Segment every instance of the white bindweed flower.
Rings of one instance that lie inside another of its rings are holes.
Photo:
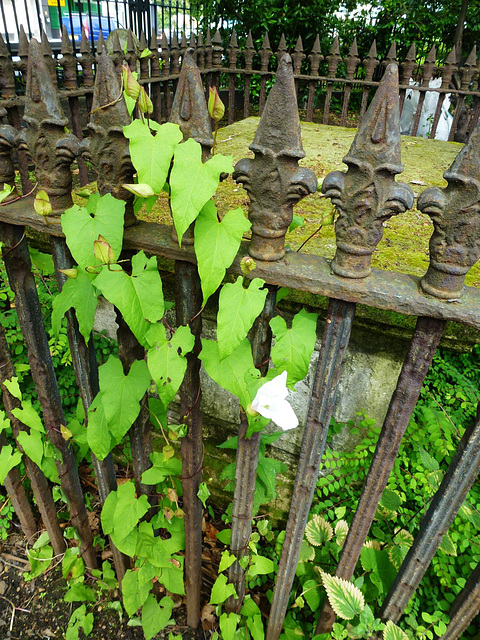
[[[298,418],[287,400],[288,390],[286,384],[287,376],[287,372],[285,371],[273,379],[265,383],[258,391],[251,405],[254,410],[262,416],[271,420],[284,430],[289,430],[298,426]]]

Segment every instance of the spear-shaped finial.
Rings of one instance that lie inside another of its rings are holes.
[[[350,278],[363,278],[370,274],[371,255],[383,235],[383,222],[390,217],[406,210],[412,206],[414,198],[411,188],[403,183],[395,183],[394,176],[402,171],[400,151],[398,69],[396,65],[389,65],[357,133],[350,149],[343,161],[348,167],[347,173],[337,171],[327,174],[321,189],[336,207],[339,215],[335,227],[337,239],[337,251],[332,264],[333,271],[339,275]]]
[[[235,69],[236,67],[239,50],[235,29],[233,29],[231,38],[228,49],[229,67],[231,69]]]
[[[23,79],[26,83],[26,76],[28,60],[29,41],[25,32],[23,25],[20,25],[19,35],[18,54],[20,61],[17,68],[21,71]]]
[[[220,31],[217,29],[214,36],[213,40],[212,63],[214,68],[220,68],[222,65],[222,57],[223,53],[222,38]]]
[[[133,224],[135,220],[132,206],[133,194],[123,188],[123,184],[129,184],[133,182],[134,169],[131,162],[128,147],[128,141],[123,134],[123,127],[131,123],[123,96],[119,99],[121,92],[120,81],[113,60],[104,51],[99,57],[95,82],[91,115],[88,127],[93,135],[82,142],[83,153],[91,160],[96,168],[97,174],[98,189],[101,195],[108,193],[119,199],[127,202],[125,224]]]
[[[67,30],[65,25],[62,26],[62,42],[61,49],[62,57],[61,64],[63,68],[63,74],[65,87],[68,89],[77,89],[77,63],[72,44]]]
[[[260,57],[261,61],[260,70],[263,71],[267,71],[270,58],[272,54],[272,51],[269,40],[268,32],[266,32],[264,37],[260,51]]]
[[[185,54],[170,115],[170,122],[174,123],[179,125],[185,139],[192,138],[202,145],[204,159],[209,157],[213,143],[211,121],[208,113],[203,84],[200,73],[195,61],[193,49],[188,48]]]
[[[478,214],[480,206],[480,124],[477,124],[468,141],[444,175],[448,183],[447,187],[443,189],[436,187],[425,190],[418,199],[417,208],[431,217],[434,225],[434,231],[430,240],[430,264],[427,272],[420,282],[424,292],[444,299],[457,300],[461,297],[466,274],[480,257],[480,218]]]
[[[93,72],[93,58],[89,39],[88,39],[85,31],[82,27],[82,32],[80,48],[81,56],[80,62],[82,69],[84,85],[86,87],[93,87],[94,83]]]
[[[353,79],[354,74],[357,67],[360,61],[358,54],[358,50],[356,37],[355,37],[348,54],[346,60],[346,79]]]
[[[366,80],[371,82],[375,69],[379,65],[379,60],[377,55],[377,51],[376,40],[374,40],[366,57],[363,62],[365,66]]]
[[[51,76],[53,84],[56,85],[57,81],[57,77],[56,72],[55,65],[53,57],[53,52],[44,29],[42,26],[41,33],[41,44],[44,57],[47,68]]]
[[[281,36],[277,51],[275,55],[277,59],[277,63],[279,64],[282,58],[288,51],[286,44],[286,41],[284,33],[282,33]]]
[[[408,85],[409,81],[412,76],[412,72],[416,65],[416,46],[413,42],[406,55],[404,60],[400,65],[400,83],[404,85]]]
[[[25,99],[24,120],[29,126],[22,131],[22,147],[28,151],[35,165],[35,171],[39,189],[46,191],[54,212],[71,206],[72,177],[70,167],[78,152],[78,139],[72,134],[64,132],[68,122],[64,114],[56,87],[53,82],[48,68],[43,46],[33,37],[29,46],[29,53]]]
[[[384,65],[386,66],[393,63],[396,63],[397,61],[396,43],[394,40],[391,45],[383,62]]]
[[[317,34],[314,43],[312,50],[308,57],[310,62],[310,75],[314,76],[319,74],[319,65],[323,60],[323,56],[321,53],[319,34]]]
[[[332,78],[334,77],[338,66],[341,60],[338,37],[336,36],[334,39],[330,52],[326,59],[328,63],[328,76]]]
[[[15,90],[14,69],[10,54],[2,36],[0,35],[0,89],[3,98],[11,98],[15,96]]]
[[[245,63],[245,70],[252,70],[253,66],[253,59],[255,52],[252,35],[251,31],[249,31],[246,42],[245,49],[243,52]]]
[[[294,51],[292,55],[293,65],[294,74],[296,75],[301,73],[301,68],[303,60],[307,57],[303,50],[303,44],[301,36],[299,35],[296,43]]]
[[[293,216],[293,207],[300,199],[316,190],[316,177],[310,169],[298,168],[298,160],[305,156],[302,143],[291,57],[287,53],[281,60],[277,71],[275,83],[269,94],[256,134],[250,148],[255,154],[255,159],[242,159],[235,165],[234,178],[245,187],[250,196],[249,218],[252,222],[252,238],[249,250],[250,255],[256,259],[273,261],[281,259],[285,254],[285,235]]]

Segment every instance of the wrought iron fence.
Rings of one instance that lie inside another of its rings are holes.
[[[65,24],[68,34],[73,38],[73,46],[81,40],[82,31],[85,31],[93,46],[97,40],[100,30],[106,40],[109,33],[117,28],[130,29],[139,37],[142,31],[148,33],[165,31],[169,37],[175,32],[184,32],[189,34],[196,25],[191,13],[189,0],[0,0],[0,33],[3,37],[10,52],[17,52],[21,25],[23,25],[28,36],[39,38],[44,30],[54,50],[60,48],[62,29]]]
[[[253,335],[255,364],[262,369],[270,353],[268,322],[274,312],[276,287],[283,286],[329,297],[329,306],[269,620],[267,640],[276,640],[280,635],[338,387],[343,358],[355,318],[356,303],[418,317],[416,328],[383,426],[360,503],[346,538],[336,575],[350,580],[447,319],[480,328],[480,290],[464,286],[465,275],[479,257],[479,125],[446,174],[448,187],[428,189],[419,196],[417,207],[433,219],[434,230],[430,244],[430,266],[423,278],[370,268],[371,255],[382,238],[384,221],[413,207],[414,197],[409,186],[394,179],[403,170],[400,155],[399,106],[407,86],[399,85],[398,68],[393,59],[386,60],[381,81],[372,81],[373,70],[379,63],[372,48],[364,81],[353,78],[359,60],[353,47],[346,63],[346,79],[334,76],[339,64],[338,42],[327,57],[328,75],[317,75],[322,54],[317,50],[310,55],[310,74],[300,74],[303,57],[300,43],[291,57],[279,46],[275,71],[269,70],[271,51],[267,38],[262,48],[260,69],[253,71],[254,47],[248,42],[243,52],[245,68],[237,68],[239,48],[232,38],[228,67],[222,67],[223,50],[219,36],[202,42],[175,41],[158,49],[154,33],[149,57],[140,58],[130,35],[125,48],[115,45],[110,57],[98,50],[95,87],[92,52],[85,38],[78,58],[65,35],[58,65],[63,68],[62,89],[57,95],[58,70],[50,53],[35,41],[19,52],[20,62],[14,66],[6,51],[1,52],[1,108],[11,124],[0,126],[0,184],[14,187],[10,202],[0,206],[2,251],[49,436],[62,455],[59,472],[87,567],[96,565],[91,536],[70,443],[62,437],[63,410],[31,272],[25,226],[49,235],[57,269],[70,268],[71,262],[58,219],[71,202],[72,166],[82,137],[81,106],[85,99],[90,116],[90,143],[80,146],[97,169],[99,193],[112,192],[126,201],[131,225],[125,230],[124,248],[141,250],[176,261],[177,324],[189,323],[199,345],[202,301],[193,246],[173,241],[171,226],[135,222],[131,195],[122,190],[122,183],[133,176],[126,140],[117,135],[125,123],[126,110],[118,101],[118,71],[125,59],[132,70],[139,64],[142,83],[150,88],[155,120],[170,119],[207,148],[212,144],[203,127],[208,120],[194,57],[208,85],[220,85],[222,75],[244,77],[244,112],[250,113],[249,83],[253,76],[260,76],[260,121],[252,147],[256,157],[237,162],[234,178],[245,187],[251,200],[252,240],[243,244],[230,270],[241,275],[241,258],[249,254],[259,261],[253,275],[264,279],[270,290]],[[334,171],[325,178],[321,189],[338,209],[336,255],[331,263],[322,257],[285,252],[285,237],[295,203],[317,187],[312,171],[297,167],[303,153],[296,96],[300,83],[326,85],[323,119],[328,122],[329,104],[336,86],[343,87],[343,104],[348,107],[349,92],[359,87],[364,108],[358,132],[346,158],[347,172]],[[382,608],[382,617],[397,622],[480,469],[478,421],[465,435]],[[186,378],[179,395],[189,433],[182,449],[185,510],[187,607],[190,626],[198,626],[200,613],[201,506],[197,494],[202,467],[199,362],[196,347],[189,358]],[[248,550],[259,440],[255,435],[247,439],[243,413],[238,440],[231,551],[239,560]],[[96,367],[71,313],[69,327],[73,364],[85,406],[89,406],[98,388]],[[454,602],[444,640],[458,638],[480,609],[478,567]],[[143,413],[131,429],[138,448],[133,460],[138,493],[143,493],[141,476],[149,465],[150,437]],[[33,486],[44,521],[61,554],[62,543],[46,485]],[[37,185],[50,196],[53,223],[35,212],[27,157],[35,164]],[[102,500],[117,486],[111,458],[93,461]],[[7,478],[26,533],[34,527],[14,472]],[[142,350],[124,326],[119,334],[121,356],[127,369]],[[246,573],[237,561],[229,571],[238,596],[226,605],[230,611],[239,610]],[[328,632],[334,616],[328,605],[319,613],[317,633]],[[457,93],[466,98],[474,68],[473,60],[460,72],[464,87]],[[60,96],[65,100],[76,137],[66,134]],[[9,376],[7,348],[0,344],[2,381]],[[15,71],[26,80],[26,99],[16,96]],[[13,153],[15,149],[24,197],[18,197]],[[122,576],[128,564],[120,553],[114,555],[118,574]],[[413,58],[401,66],[402,79],[409,78],[415,63]],[[14,402],[7,388],[2,389],[7,412]],[[275,75],[275,84],[267,97],[265,79]],[[421,68],[426,79],[434,63],[428,59]],[[19,138],[22,113],[29,127]],[[80,181],[85,184],[87,176],[79,158]],[[265,176],[276,178],[265,190]],[[454,69],[445,65],[444,78]],[[367,110],[369,93],[375,94]],[[228,121],[233,119],[231,99]]]

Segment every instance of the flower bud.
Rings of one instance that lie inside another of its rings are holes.
[[[122,77],[124,89],[125,93],[132,99],[137,100],[138,97],[141,91],[141,87],[140,85],[132,73],[128,65],[122,65]]]
[[[140,92],[138,99],[138,106],[141,112],[147,115],[153,113],[153,104],[145,91],[144,87],[141,87]]]
[[[225,111],[225,107],[219,96],[216,86],[209,88],[208,111],[211,117],[217,122],[221,120],[224,115]]]
[[[97,240],[94,241],[94,254],[95,258],[103,264],[110,264],[115,262],[115,256],[113,251],[110,245],[102,235],[99,235]]]
[[[241,260],[240,265],[240,267],[243,274],[246,275],[255,269],[256,269],[256,264],[254,260],[250,256],[246,256]]]
[[[42,216],[49,216],[52,212],[52,206],[50,202],[49,197],[45,190],[40,190],[36,195],[34,202],[34,209],[36,213]]]
[[[66,278],[72,279],[76,279],[78,274],[78,272],[76,268],[69,268],[67,269],[59,269],[58,271],[62,273],[68,277]]]

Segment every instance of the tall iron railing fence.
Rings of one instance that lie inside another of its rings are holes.
[[[345,62],[345,77],[336,77],[341,59],[335,42],[327,59],[327,75],[320,74],[321,51],[310,53],[310,73],[302,73],[303,53],[299,44],[290,58],[279,45],[275,66],[267,38],[260,53],[260,68],[253,70],[255,51],[249,42],[241,52],[245,67],[237,68],[239,46],[232,39],[225,67],[220,33],[211,40],[157,45],[154,36],[150,56],[139,57],[130,34],[124,48],[116,38],[111,57],[99,48],[94,86],[93,54],[85,39],[80,57],[76,57],[65,36],[59,60],[34,40],[13,64],[7,51],[0,50],[0,115],[11,123],[0,126],[0,185],[12,190],[0,208],[2,252],[49,437],[60,453],[57,466],[86,565],[94,568],[97,561],[71,442],[63,437],[64,414],[31,269],[25,226],[49,235],[60,286],[65,285],[62,271],[73,266],[59,221],[64,211],[72,206],[72,163],[82,185],[88,181],[84,159],[95,168],[99,193],[117,195],[125,201],[129,224],[124,233],[124,249],[143,251],[175,261],[176,315],[178,325],[189,325],[199,346],[203,305],[194,246],[172,238],[172,226],[136,220],[132,194],[122,189],[134,176],[127,140],[119,133],[130,121],[120,90],[119,71],[124,63],[137,70],[153,101],[153,120],[178,123],[184,134],[199,140],[207,157],[213,142],[197,61],[208,87],[229,80],[229,120],[233,117],[235,78],[242,78],[243,108],[249,114],[251,79],[259,77],[261,118],[252,147],[256,156],[238,161],[233,177],[248,190],[252,239],[243,243],[229,271],[240,276],[248,253],[257,261],[255,270],[246,277],[261,278],[269,285],[266,303],[251,332],[254,362],[263,374],[270,357],[271,334],[268,323],[275,312],[277,287],[286,287],[330,298],[290,510],[268,621],[267,640],[279,640],[337,393],[344,355],[355,319],[356,303],[418,317],[416,329],[385,418],[359,506],[351,523],[335,575],[350,581],[431,362],[448,320],[480,329],[480,290],[464,286],[465,275],[480,257],[480,172],[479,167],[480,125],[445,174],[449,186],[426,189],[418,196],[417,209],[433,218],[429,268],[422,278],[389,270],[371,269],[371,255],[382,238],[384,221],[413,207],[414,195],[410,186],[394,179],[402,170],[398,107],[416,64],[414,54],[400,65],[400,88],[397,63],[369,54],[367,80],[353,77],[359,62],[353,46]],[[346,115],[351,91],[358,90],[365,110],[355,139],[344,161],[349,170],[328,173],[321,189],[337,208],[335,259],[286,251],[285,238],[296,202],[317,188],[314,172],[297,164],[304,157],[296,99],[303,82],[309,89],[324,85],[323,119],[327,121],[335,91],[340,90]],[[379,612],[382,619],[398,622],[480,470],[480,423],[479,419],[464,435]],[[200,621],[202,538],[202,506],[197,495],[203,461],[198,347],[189,356],[185,381],[180,390],[181,415],[189,433],[182,445],[186,549],[185,575],[188,624],[196,629]],[[240,414],[230,550],[237,557],[228,574],[238,596],[226,602],[228,612],[241,608],[246,575],[239,562],[249,549],[260,434],[247,437],[247,414]],[[86,410],[98,390],[98,370],[91,339],[88,350],[74,315],[69,314],[69,334],[73,364]],[[480,566],[470,567],[471,576],[455,598],[443,640],[457,640],[480,610]],[[138,495],[149,493],[142,482],[143,472],[150,467],[151,437],[147,410],[131,425],[133,464]],[[112,457],[93,461],[101,501],[118,486]],[[120,357],[126,370],[146,353],[125,325],[119,329]],[[59,529],[49,487],[44,477],[44,487],[34,491],[52,541]],[[29,520],[29,504],[12,469],[7,478],[25,532],[37,526]],[[469,90],[477,66],[475,51],[460,72],[459,103],[471,95],[478,105],[479,92]],[[335,615],[327,603],[317,614],[317,633],[329,633]],[[34,192],[46,192],[52,209],[47,216],[37,214]],[[8,380],[9,349],[0,341],[0,381]],[[129,560],[112,547],[119,579],[129,567]],[[15,406],[15,398],[6,385],[2,392],[6,408]],[[26,86],[26,99],[16,95],[15,73]],[[431,59],[420,66],[424,82],[435,65]],[[266,100],[266,81],[275,75],[275,83]],[[375,68],[383,68],[382,81],[372,80]],[[457,69],[451,60],[441,79]],[[89,140],[80,144],[88,119]],[[35,186],[28,170],[35,165]],[[437,90],[442,96],[452,89],[444,87]],[[68,120],[75,134],[65,131]]]

